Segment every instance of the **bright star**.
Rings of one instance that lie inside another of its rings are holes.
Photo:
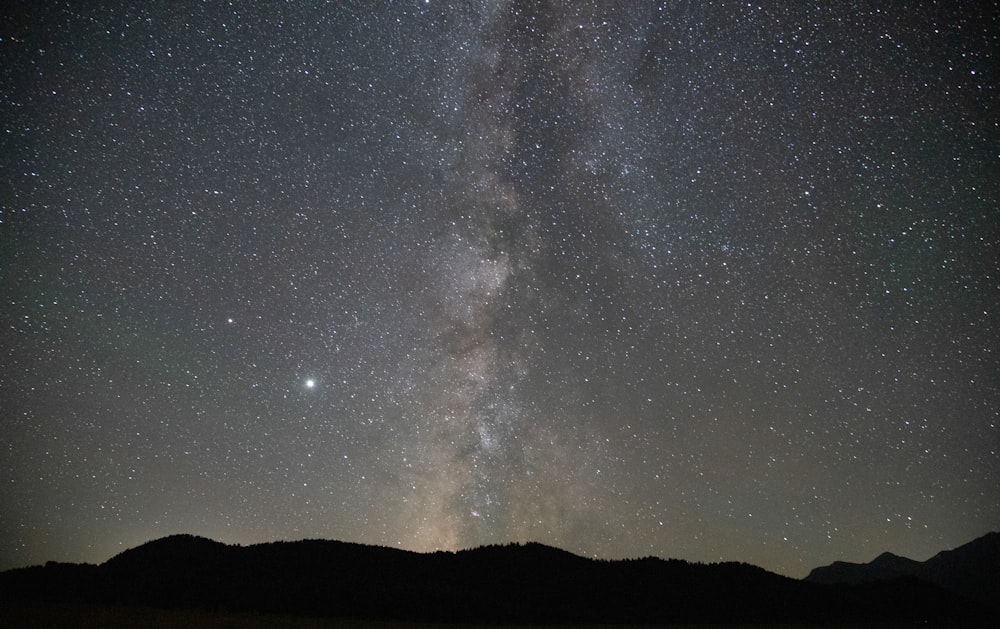
[[[311,378],[305,381],[305,384],[306,388],[314,388],[315,384],[315,380]]]

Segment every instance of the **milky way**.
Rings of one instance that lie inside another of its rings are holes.
[[[748,561],[795,577],[834,559],[865,561],[885,550],[920,559],[1000,527],[998,301],[1000,297],[1000,120],[997,115],[998,14],[988,3],[488,2],[148,4],[103,9],[69,5],[7,7],[0,23],[2,374],[0,381],[0,568],[53,560],[98,561],[154,537],[185,531],[236,543],[319,536],[426,551],[532,539],[590,556]]]

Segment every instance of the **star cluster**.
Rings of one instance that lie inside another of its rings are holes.
[[[426,551],[532,539],[591,556],[747,561],[794,577],[836,559],[864,561],[885,550],[920,559],[1000,527],[1000,318],[1000,119],[998,113],[998,12],[991,2],[481,2],[200,3],[13,3],[0,19],[0,357],[0,569],[57,559],[95,562],[154,537],[185,531],[237,543],[318,536]]]

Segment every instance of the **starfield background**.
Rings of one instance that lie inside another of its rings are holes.
[[[58,560],[98,562],[150,539],[186,531],[233,544],[316,537],[425,551],[534,540],[587,556],[740,560],[797,578],[832,560],[866,561],[886,550],[921,561],[1000,527],[1000,353],[1000,178],[998,174],[998,9],[994,2],[421,2],[7,2],[0,18],[0,569]]]

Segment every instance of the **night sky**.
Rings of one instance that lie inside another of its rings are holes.
[[[866,561],[886,550],[920,560],[1000,527],[1000,11],[994,2],[492,2],[163,2],[13,2],[0,20],[0,569],[54,560],[97,562],[153,538],[183,532],[241,544],[283,539],[328,538],[425,551],[534,540],[588,556],[747,561],[797,578],[832,560]]]

